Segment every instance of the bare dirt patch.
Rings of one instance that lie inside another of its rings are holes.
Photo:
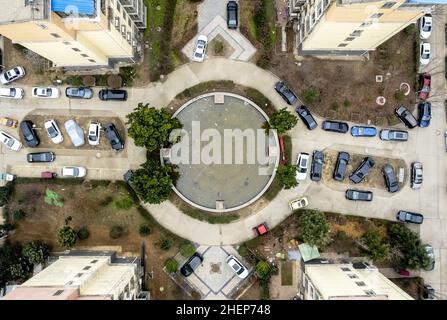
[[[400,188],[406,183],[409,178],[409,171],[408,167],[403,159],[395,159],[372,156],[375,164],[370,173],[360,184],[354,184],[350,181],[349,176],[360,164],[366,156],[365,155],[350,153],[350,159],[346,173],[345,178],[342,183],[348,185],[347,187],[359,188],[366,187],[387,190],[383,176],[382,171],[383,166],[388,163],[392,165],[397,176],[399,176],[399,168],[404,168],[404,179],[403,183],[399,183]],[[338,151],[332,150],[324,150],[325,158],[325,164],[323,170],[323,180],[325,184],[332,185],[339,183],[333,179],[333,174],[337,160]]]
[[[217,35],[209,44],[207,50],[207,55],[214,57],[223,57],[227,58],[231,56],[235,49],[231,46],[228,43],[221,35]]]

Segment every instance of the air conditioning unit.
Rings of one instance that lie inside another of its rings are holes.
[[[119,17],[115,17],[115,28],[119,29],[120,25],[120,21]]]
[[[124,37],[126,34],[126,27],[127,26],[123,25],[121,27],[121,32]]]

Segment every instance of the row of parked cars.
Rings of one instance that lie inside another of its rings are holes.
[[[126,101],[128,96],[127,91],[120,89],[101,89],[98,94],[99,99],[105,101],[111,100],[120,101]],[[24,67],[17,66],[0,74],[0,82],[4,85],[9,84],[25,76],[26,73]],[[93,97],[94,93],[92,89],[88,87],[68,87],[65,91],[66,97],[76,99],[90,99]],[[56,87],[49,86],[51,87],[33,87],[31,92],[33,97],[38,98],[45,98],[54,99],[60,97],[60,90]],[[10,87],[2,87],[0,90],[0,98],[21,99],[25,96],[25,92],[22,88]]]

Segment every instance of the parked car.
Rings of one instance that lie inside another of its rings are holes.
[[[336,164],[333,175],[333,178],[338,181],[343,181],[344,179],[347,168],[350,158],[350,157],[349,153],[345,152],[339,152],[338,155]]]
[[[366,157],[354,172],[349,177],[352,182],[356,184],[362,182],[369,173],[374,166],[374,160],[370,157]]]
[[[418,124],[417,120],[415,118],[411,112],[405,107],[404,106],[400,106],[395,109],[395,113],[398,118],[409,128],[411,129],[417,126]]]
[[[266,234],[267,232],[268,234],[269,229],[266,222],[264,222],[252,228],[253,233],[254,231],[255,236],[261,236]]]
[[[17,139],[7,133],[3,131],[0,131],[0,142],[4,144],[6,148],[10,149],[14,151],[20,151],[20,150],[22,147],[22,143]]]
[[[203,62],[205,58],[208,40],[207,36],[203,35],[199,35],[198,39],[197,40],[196,45],[193,52],[193,60],[197,62]]]
[[[323,169],[324,163],[324,153],[320,151],[316,150],[313,152],[312,159],[310,177],[312,181],[320,181],[322,176]]]
[[[27,154],[27,162],[31,163],[34,162],[52,162],[55,160],[55,156],[53,152],[41,152],[37,153],[31,153]]]
[[[99,145],[100,139],[100,134],[101,126],[99,122],[93,122],[91,123],[90,123],[88,131],[88,140],[89,144],[94,146]]]
[[[422,296],[424,300],[433,300],[435,297],[435,291],[433,287],[432,286],[428,284],[424,284],[423,289]]]
[[[289,206],[291,210],[296,210],[301,209],[307,207],[309,203],[307,197],[301,197],[297,199],[295,199],[289,202]]]
[[[297,167],[296,178],[297,181],[302,181],[306,179],[307,175],[309,158],[309,154],[305,153],[300,153],[297,158],[296,167]]]
[[[445,146],[446,152],[447,150],[447,129],[444,133]]]
[[[120,136],[114,124],[110,123],[106,123],[104,127],[104,133],[106,137],[109,141],[113,149],[117,151],[124,149],[124,145]]]
[[[281,96],[285,102],[289,104],[289,105],[293,105],[297,100],[297,97],[293,92],[284,82],[280,81],[275,84],[275,89]]]
[[[420,44],[420,64],[423,65],[427,65],[430,61],[431,50],[431,46],[430,43],[426,42],[424,42]]]
[[[34,128],[34,124],[30,121],[29,120],[25,120],[20,123],[20,130],[28,147],[32,148],[37,147],[40,143],[40,141],[36,132]]]
[[[67,87],[65,91],[65,93],[66,97],[76,99],[91,99],[93,96],[93,91],[91,88],[85,87]]]
[[[235,256],[231,255],[227,257],[226,262],[236,274],[239,278],[244,279],[249,275],[249,273],[247,269]]]
[[[429,38],[431,34],[432,28],[432,16],[430,13],[426,13],[420,20],[420,38],[424,40]]]
[[[423,128],[429,126],[432,115],[431,110],[431,103],[429,102],[418,103],[418,118],[419,126]]]
[[[372,201],[373,197],[373,193],[370,191],[364,191],[352,189],[348,189],[345,193],[345,195],[346,199],[356,201]]]
[[[23,67],[17,66],[13,68],[3,72],[0,75],[0,80],[1,84],[5,85],[10,83],[25,76],[25,70]]]
[[[48,135],[54,144],[59,144],[63,142],[63,136],[58,126],[56,121],[53,119],[51,119],[44,122],[44,126],[46,130]]]
[[[342,133],[344,133],[348,132],[349,128],[348,124],[344,122],[334,121],[329,121],[325,120],[327,121],[323,121],[322,125],[322,129],[326,131]]]
[[[354,126],[352,127],[351,128],[351,135],[355,137],[375,137],[377,133],[377,131],[375,127],[361,126]]]
[[[59,89],[55,87],[33,87],[32,90],[32,96],[38,98],[58,98],[59,96]]]
[[[18,122],[18,120],[9,118],[10,117],[1,117],[0,120],[0,124],[4,126],[13,128],[17,128]]]
[[[227,6],[227,25],[229,29],[237,29],[238,27],[238,5],[236,1],[228,1]]]
[[[62,176],[65,177],[73,177],[78,178],[85,177],[86,173],[86,169],[84,167],[74,166],[64,166],[62,170]]]
[[[435,257],[434,250],[432,246],[428,244],[427,244],[423,246],[428,255],[430,259],[430,263],[424,270],[428,271],[432,271],[434,269],[435,265]]]
[[[99,91],[98,96],[100,100],[105,101],[126,101],[128,96],[128,94],[126,90],[120,89],[103,89]]]
[[[84,133],[82,129],[77,122],[72,119],[70,119],[66,121],[64,125],[67,132],[74,146],[77,147],[81,146],[85,144]]]
[[[57,177],[57,173],[55,172],[47,171],[43,171],[45,172],[41,172],[41,178],[46,179],[53,179]]]
[[[396,218],[398,221],[411,223],[418,224],[422,224],[423,220],[423,215],[418,213],[415,213],[401,210],[397,212]]]
[[[303,122],[307,127],[309,130],[313,130],[314,129],[318,126],[317,123],[312,115],[306,106],[302,105],[298,107],[297,106],[296,111],[297,113]]]
[[[191,275],[202,263],[204,259],[202,255],[196,252],[190,257],[180,269],[180,273],[184,276],[187,277]]]
[[[411,188],[416,189],[420,189],[422,185],[423,179],[423,168],[422,163],[418,162],[413,162],[411,166]]]
[[[431,89],[431,75],[427,74],[429,73],[425,73],[421,75],[420,80],[420,86],[419,97],[420,99],[425,101],[429,96]]]
[[[18,99],[22,99],[24,96],[24,90],[20,88],[17,88],[11,87],[9,88],[0,88],[0,98]]]
[[[389,192],[392,193],[397,192],[399,189],[398,180],[394,170],[393,166],[389,164],[386,164],[383,168],[382,172],[383,172],[384,177],[386,186]]]
[[[408,139],[408,132],[406,131],[396,130],[388,129],[384,129],[380,131],[380,138],[381,140],[390,141],[407,141]]]

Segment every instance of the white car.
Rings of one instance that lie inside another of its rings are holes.
[[[236,274],[239,278],[244,279],[249,275],[249,273],[246,267],[243,266],[243,265],[235,256],[231,255],[227,257],[226,262]]]
[[[86,173],[86,169],[84,167],[72,166],[64,166],[62,170],[62,176],[67,177],[73,177],[78,178],[85,177]]]
[[[420,38],[424,40],[424,39],[428,39],[430,37],[432,30],[432,15],[430,14],[425,14],[420,20]]]
[[[59,89],[54,87],[33,87],[32,90],[32,96],[38,98],[58,98],[60,93],[59,94]]]
[[[101,126],[99,122],[93,122],[91,123],[90,123],[88,131],[88,141],[90,145],[94,146],[99,145],[100,139],[100,132]]]
[[[296,180],[298,181],[302,181],[306,179],[307,175],[309,160],[309,154],[305,153],[300,153],[297,158],[296,167],[297,172],[296,173]]]
[[[421,43],[420,46],[420,64],[422,65],[426,65],[428,64],[430,60],[431,48],[430,43]]]
[[[25,70],[23,67],[17,66],[16,67],[1,73],[0,76],[0,81],[2,85],[8,84],[12,82],[25,76]]]
[[[22,143],[17,139],[13,137],[7,133],[3,131],[0,131],[0,142],[4,144],[7,148],[12,150],[15,151],[19,151],[22,147]]]
[[[77,147],[81,146],[85,144],[84,133],[82,129],[76,121],[72,119],[70,119],[66,121],[64,125],[67,132],[74,146]]]
[[[55,120],[53,119],[45,121],[44,126],[46,130],[48,135],[54,144],[59,144],[63,142],[63,137],[61,132]]]
[[[0,88],[0,98],[18,99],[22,99],[24,96],[24,90],[20,88],[17,88],[11,87],[9,88]]]
[[[291,209],[292,210],[296,210],[301,209],[307,207],[309,203],[307,197],[300,197],[302,198],[295,199],[289,202],[289,206]]]
[[[193,53],[193,60],[198,62],[202,62],[204,60],[207,46],[208,39],[207,36],[203,35],[199,35],[198,39],[197,40],[196,46]]]

